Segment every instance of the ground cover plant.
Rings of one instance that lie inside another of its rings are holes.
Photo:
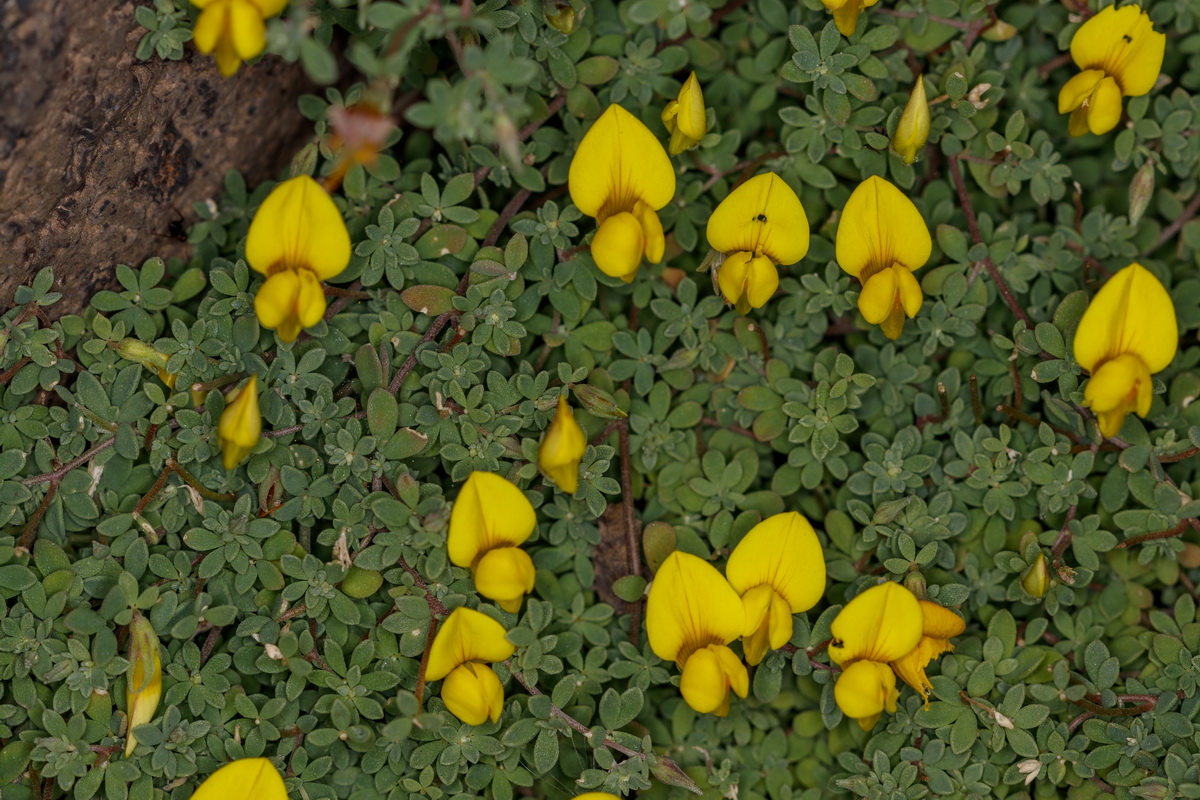
[[[607,798],[1200,798],[1200,538],[1200,343],[1200,150],[1197,6],[1184,0],[1120,6],[1064,2],[573,1],[159,0],[140,10],[140,59],[210,53],[225,76],[252,74],[256,58],[297,60],[320,87],[300,101],[313,137],[278,181],[250,187],[234,172],[193,210],[192,258],[124,266],[82,313],[63,313],[50,269],[17,292],[0,323],[0,793],[10,798]]]

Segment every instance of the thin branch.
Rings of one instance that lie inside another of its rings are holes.
[[[1144,256],[1149,255],[1167,243],[1176,236],[1184,225],[1200,212],[1200,190],[1184,210],[1181,215],[1172,221],[1161,233],[1155,243],[1140,255]]]
[[[1177,525],[1169,529],[1150,532],[1131,537],[1117,544],[1115,548],[1120,549],[1128,548],[1149,541],[1171,538],[1180,535],[1190,527],[1188,520],[1184,520]]]
[[[22,479],[23,486],[31,486],[47,482],[56,482],[62,479],[69,472],[115,444],[115,436],[110,436],[79,456],[69,461],[50,472]]]

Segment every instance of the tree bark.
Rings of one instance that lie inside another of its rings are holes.
[[[276,174],[311,132],[311,124],[298,113],[296,97],[313,88],[298,67],[271,56],[225,80],[208,57],[199,55],[189,42],[184,60],[137,62],[133,53],[144,30],[134,20],[135,0],[57,0],[53,2],[13,0],[0,4],[0,97],[6,100],[0,118],[0,310],[9,306],[14,289],[48,265],[55,269],[55,289],[65,294],[57,313],[81,312],[95,291],[112,286],[115,263],[139,266],[149,255],[186,256],[189,247],[180,240],[181,220],[193,221],[192,204],[221,196],[224,174],[232,168],[244,172],[250,185]]]

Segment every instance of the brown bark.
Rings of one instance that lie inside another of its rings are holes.
[[[189,247],[178,239],[181,216],[191,222],[194,202],[221,197],[223,175],[231,168],[245,172],[249,185],[276,175],[312,129],[297,111],[296,97],[312,88],[298,67],[269,56],[230,79],[221,78],[210,58],[197,54],[189,42],[183,61],[136,61],[133,53],[144,31],[134,20],[135,0],[57,0],[53,2],[13,0],[0,4],[0,155],[0,310],[10,305],[13,290],[48,265],[55,269],[55,289],[65,294],[58,313],[83,310],[94,291],[113,285],[113,265],[123,262],[137,267],[150,255],[185,256]]]

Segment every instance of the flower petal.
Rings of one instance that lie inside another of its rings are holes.
[[[639,267],[645,251],[645,238],[642,224],[634,214],[629,212],[622,212],[609,217],[600,225],[591,242],[591,254],[598,268],[607,275],[623,279],[633,276]]]
[[[893,671],[888,665],[868,660],[854,662],[840,674],[834,687],[834,698],[840,710],[849,718],[872,720],[884,711],[895,712],[898,695]]]
[[[315,276],[311,271],[305,269],[299,271],[299,290],[296,301],[296,317],[300,326],[304,328],[311,327],[321,321],[326,310],[326,300],[322,286]]]
[[[489,719],[493,722],[498,722],[503,709],[504,691],[499,679],[494,670],[483,664],[469,662],[455,668],[446,676],[441,689],[441,697],[448,710],[464,723],[471,725],[481,725]]]
[[[529,555],[519,547],[498,547],[489,550],[480,557],[474,569],[475,586],[480,595],[495,601],[508,612],[515,613],[519,610],[523,597],[534,588],[536,571]]]
[[[1178,345],[1178,332],[1174,307],[1169,293],[1152,273],[1137,262],[1114,274],[1094,297],[1085,312],[1075,333],[1074,354],[1077,361],[1090,372],[1094,372],[1103,361],[1125,354],[1138,355],[1152,374],[1161,371],[1173,361]]]
[[[631,209],[639,198],[657,211],[671,201],[675,191],[675,174],[668,156],[657,138],[642,122],[619,105],[613,104],[608,107],[580,142],[570,166],[568,180],[570,196],[580,211],[589,216],[599,217],[606,204],[611,209],[608,213]]]
[[[748,694],[749,682],[747,669],[728,647],[721,645],[710,645],[694,652],[687,660],[683,667],[680,685],[681,694],[690,707],[700,713],[712,713],[718,716],[726,716],[729,708],[729,692],[731,688],[741,698]]]
[[[507,659],[515,652],[515,647],[506,638],[506,631],[500,623],[483,613],[464,607],[460,607],[453,610],[438,630],[430,649],[429,659],[426,666],[426,679],[432,681],[442,679],[457,667],[470,661],[497,662]]]
[[[198,50],[204,54],[211,54],[216,48],[219,40],[222,36],[226,26],[225,20],[229,10],[229,4],[224,0],[217,0],[211,3],[207,0],[203,5],[196,3],[203,10],[197,19],[193,29],[193,40]]]
[[[742,635],[745,625],[745,616],[742,600],[716,568],[699,557],[676,550],[663,562],[655,576],[648,595],[646,617],[648,639],[654,653],[664,660],[685,661],[692,650],[713,643],[727,644]]]
[[[223,455],[223,465],[228,471],[236,468],[257,445],[261,436],[262,421],[258,399],[256,375],[251,374],[244,386],[229,398],[226,406],[218,422],[217,433],[218,439]]]
[[[1093,373],[1085,388],[1085,405],[1094,411],[1097,415],[1102,435],[1107,438],[1118,434],[1128,413],[1135,410],[1143,417],[1148,413],[1152,398],[1152,382],[1149,370],[1139,356],[1126,354],[1104,361]],[[1148,395],[1144,401],[1143,394]]]
[[[718,206],[709,219],[706,230],[706,237],[711,247],[722,253],[731,254],[737,251],[746,251],[756,255],[766,255],[777,264],[790,265],[802,259],[809,252],[810,232],[806,213],[798,197],[791,187],[774,173],[766,173],[748,180],[732,191]]]
[[[1111,130],[1119,123],[1123,109],[1120,89],[1114,79],[1106,76],[1097,86],[1090,99],[1087,112],[1087,123],[1091,132],[1098,135],[1104,134]]]
[[[633,212],[642,230],[644,256],[649,263],[656,264],[661,261],[665,250],[665,237],[662,225],[657,213],[644,202],[639,201],[634,206]]]
[[[905,163],[910,165],[916,161],[919,154],[927,142],[931,126],[931,117],[925,88],[922,76],[918,75],[908,101],[897,124],[892,141],[892,147]]]
[[[268,275],[273,268],[311,269],[319,279],[325,280],[340,274],[348,265],[351,253],[349,235],[340,212],[326,191],[310,177],[301,175],[277,185],[259,207],[250,225],[245,246],[246,262],[257,271]]]
[[[896,305],[899,275],[902,270],[888,268],[877,272],[867,279],[860,292],[857,303],[859,309],[866,321],[871,324],[880,324],[885,321]]]
[[[836,237],[836,258],[842,269],[852,275],[881,270],[898,263],[912,272],[925,265],[932,253],[932,241],[924,220],[914,204],[895,186],[876,175],[859,184],[852,194],[843,210]]]
[[[244,758],[233,761],[210,775],[192,795],[190,800],[288,800],[286,788],[277,768],[267,758]]]
[[[846,664],[862,659],[883,663],[894,661],[905,655],[917,645],[923,632],[924,619],[921,607],[912,592],[898,583],[886,582],[870,588],[858,595],[843,607],[832,624],[831,631],[836,643],[829,646],[830,657],[838,664]]]
[[[1081,107],[1085,101],[1090,98],[1096,87],[1105,76],[1103,70],[1084,70],[1067,81],[1060,91],[1058,98],[1058,113],[1063,114],[1070,113]]]
[[[1149,92],[1157,81],[1165,51],[1166,38],[1164,34],[1156,32],[1148,14],[1138,5],[1129,5],[1119,8],[1110,6],[1100,11],[1080,26],[1072,38],[1070,50],[1075,63],[1083,69],[1102,69],[1117,80],[1125,96],[1137,96]]]
[[[921,695],[925,703],[925,709],[929,708],[929,695],[933,687],[926,674],[928,664],[943,654],[954,650],[954,646],[945,639],[924,636],[915,648],[903,657],[891,663],[894,673]]]
[[[453,505],[449,526],[448,549],[451,562],[457,566],[470,567],[487,551],[496,547],[520,545],[531,535],[537,524],[535,511],[521,490],[501,476],[492,473],[475,471],[469,476]]]
[[[949,639],[961,635],[965,630],[965,620],[950,609],[935,603],[925,600],[919,601],[923,618],[923,636],[941,639]]]
[[[247,0],[231,0],[226,33],[232,49],[242,61],[248,60],[260,54],[265,49],[265,28],[262,15],[257,6]]]
[[[548,428],[539,447],[538,462],[540,467],[562,491],[568,494],[574,494],[578,487],[580,462],[587,449],[587,441],[585,432],[576,420],[565,394],[560,394],[555,417]]]
[[[811,524],[799,513],[787,512],[771,516],[754,526],[735,547],[726,566],[726,574],[730,584],[739,594],[744,594],[754,587],[766,584],[786,600],[792,613],[800,613],[813,607],[823,595],[826,581],[826,566],[822,547]]]
[[[903,267],[896,266],[892,269],[896,273],[897,281],[898,304],[909,318],[914,318],[920,310],[923,300],[923,294],[919,283],[911,271]]]

